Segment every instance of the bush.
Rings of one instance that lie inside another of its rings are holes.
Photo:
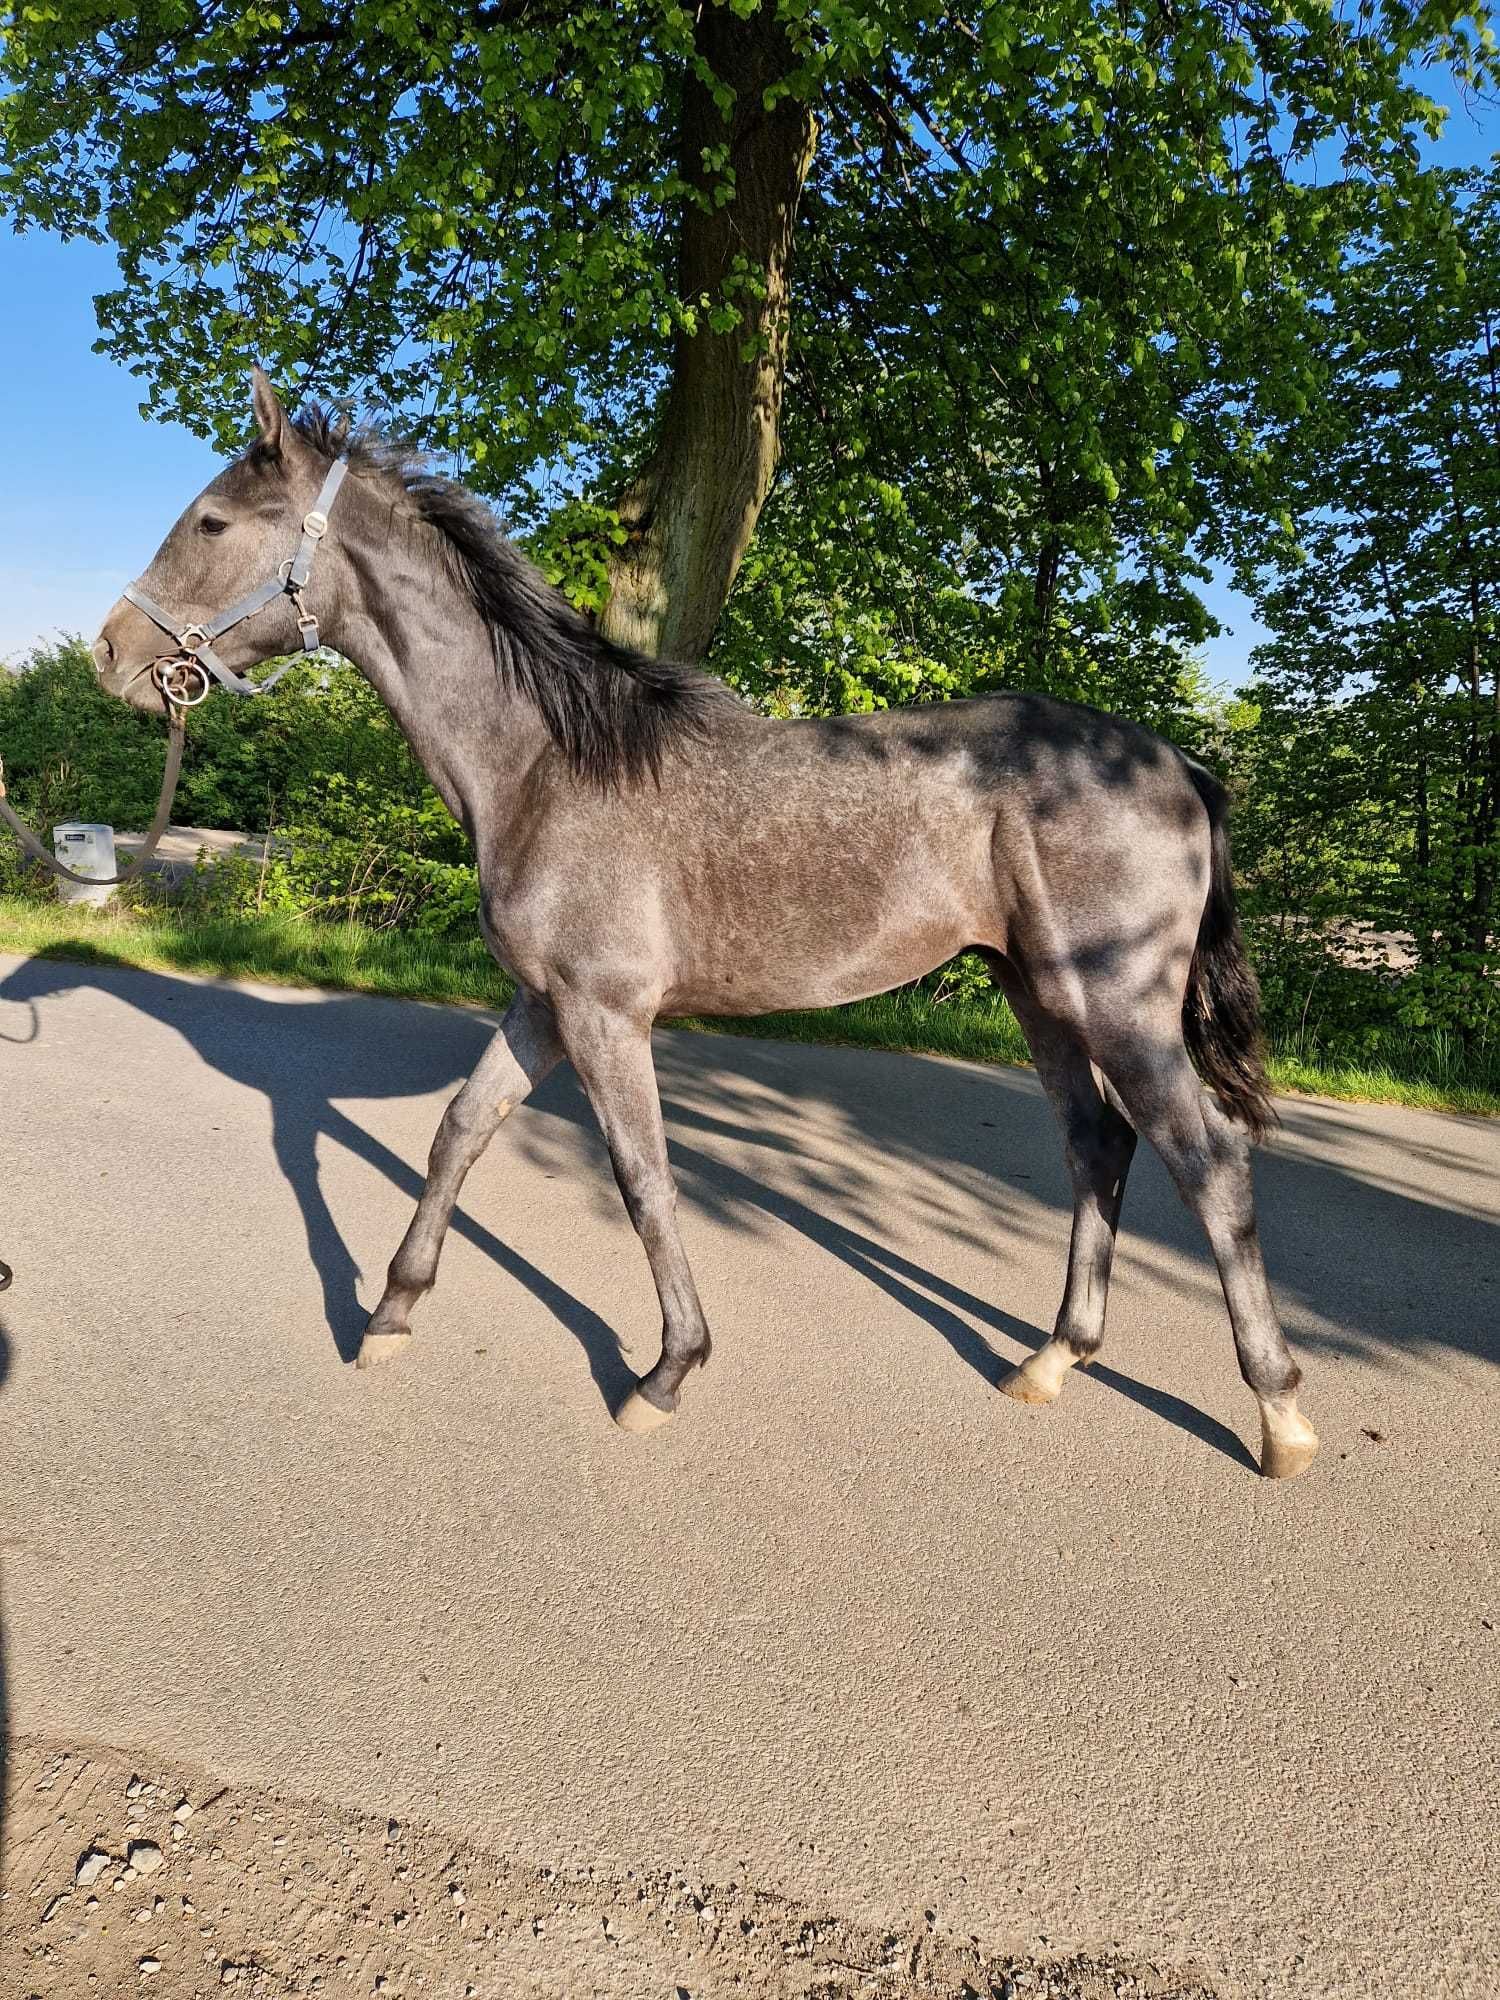
[[[354,668],[319,660],[294,668],[267,701],[214,697],[189,716],[187,749],[173,822],[278,837],[269,862],[239,858],[199,868],[177,893],[196,913],[219,916],[282,912],[438,933],[471,926],[479,902],[468,839],[430,786],[385,706]],[[124,830],[144,827],[154,810],[166,752],[163,725],[100,691],[83,642],[72,640],[36,651],[19,673],[0,672],[0,738],[15,806],[41,832],[63,818],[98,819]],[[0,841],[0,887],[50,894],[45,877],[21,865],[13,841]],[[135,895],[159,902],[162,889],[148,882]]]

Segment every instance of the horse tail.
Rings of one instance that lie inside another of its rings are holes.
[[[1227,827],[1227,791],[1209,771],[1185,758],[1190,777],[1208,813],[1211,831],[1210,881],[1183,1002],[1183,1035],[1191,1060],[1227,1114],[1241,1123],[1258,1142],[1277,1121],[1266,1073],[1259,986],[1246,952],[1235,900]]]

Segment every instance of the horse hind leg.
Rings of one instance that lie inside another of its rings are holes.
[[[1204,1089],[1188,1057],[1178,1020],[1160,1019],[1149,1027],[1144,1022],[1093,1040],[1096,1055],[1137,1129],[1158,1150],[1183,1200],[1203,1226],[1216,1262],[1230,1316],[1241,1375],[1258,1400],[1262,1425],[1261,1471],[1270,1478],[1292,1477],[1309,1467],[1318,1449],[1318,1437],[1298,1406],[1299,1370],[1285,1340],[1266,1277],[1255,1217],[1249,1137]]]
[[[1065,1290],[1052,1335],[1042,1348],[1005,1376],[998,1385],[1011,1398],[1031,1405],[1055,1401],[1070,1368],[1090,1363],[1102,1344],[1115,1243],[1125,1184],[1136,1143],[1135,1131],[1099,1086],[1082,1043],[1071,1029],[1045,1012],[1003,970],[998,974],[1026,1034],[1034,1061],[1060,1125],[1075,1200]]]

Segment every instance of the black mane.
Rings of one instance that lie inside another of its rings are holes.
[[[702,734],[713,706],[733,698],[723,684],[688,666],[654,659],[604,638],[506,537],[489,508],[460,484],[430,472],[421,452],[366,427],[356,431],[327,410],[313,408],[295,419],[295,429],[308,444],[327,457],[347,456],[352,468],[396,478],[419,516],[442,535],[455,572],[489,628],[497,672],[536,706],[551,736],[579,775],[606,788],[648,773],[659,779],[663,756],[674,743]]]

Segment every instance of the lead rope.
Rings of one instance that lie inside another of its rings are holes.
[[[88,886],[114,886],[135,878],[152,858],[168,824],[181,767],[185,735],[182,715],[174,706],[169,715],[169,745],[157,808],[140,852],[128,866],[111,877],[86,876],[71,869],[52,854],[10,806],[5,795],[3,762],[0,758],[0,815],[26,853],[34,860],[64,879]],[[8,1273],[0,1285],[0,1290],[9,1282]]]

